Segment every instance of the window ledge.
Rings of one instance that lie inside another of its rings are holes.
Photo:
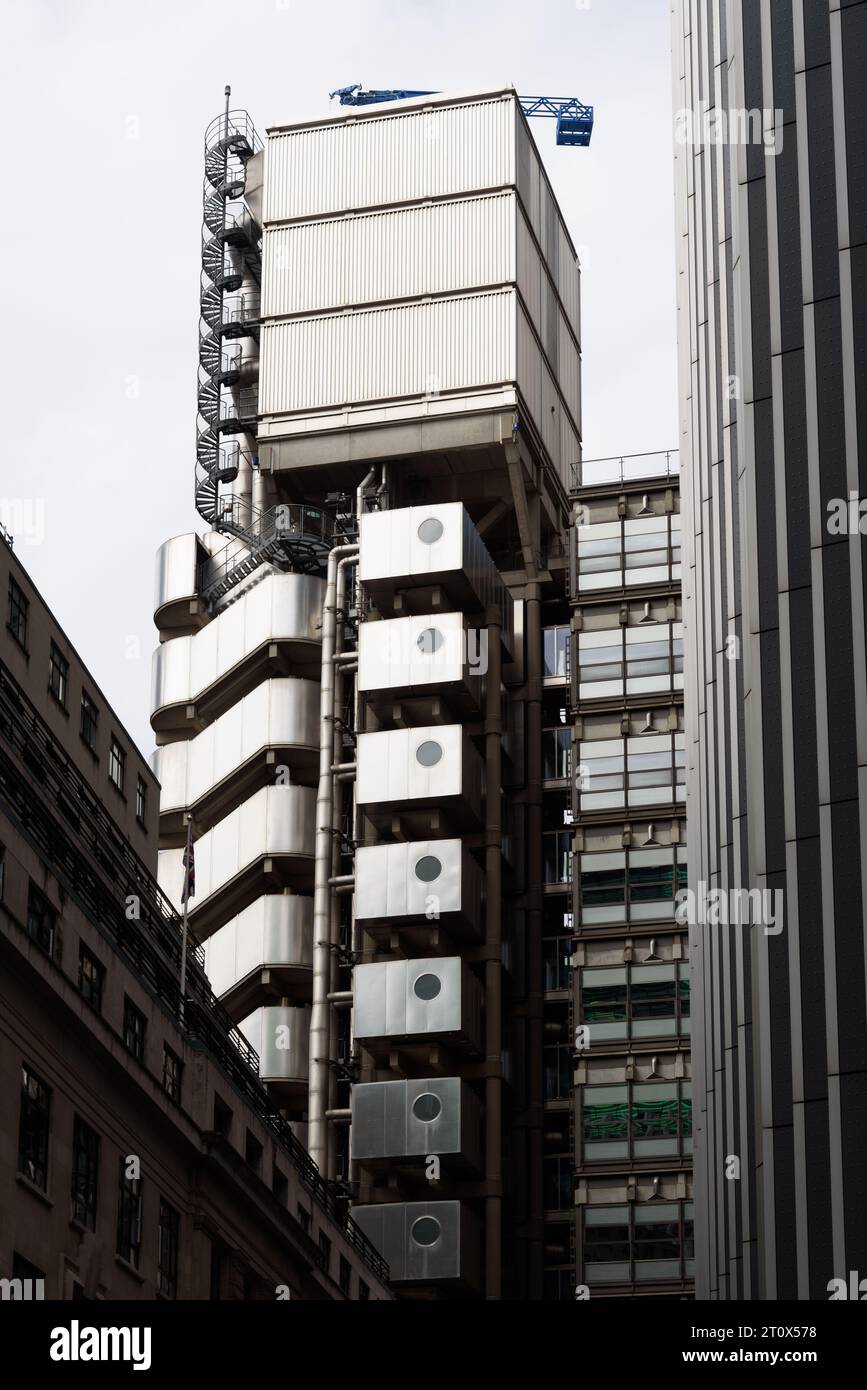
[[[53,1210],[54,1202],[47,1192],[41,1188],[23,1172],[17,1170],[16,1175],[16,1182],[28,1191],[48,1208]]]
[[[138,1269],[123,1257],[116,1253],[114,1257],[116,1264],[135,1279],[138,1283],[143,1285],[145,1282],[145,1278]]]

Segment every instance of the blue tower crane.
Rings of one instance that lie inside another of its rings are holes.
[[[557,119],[556,144],[564,146],[589,146],[594,120],[594,108],[584,104],[574,97],[558,98],[539,96],[517,97],[526,117],[548,117]],[[364,90],[360,83],[331,91],[330,98],[338,97],[341,105],[362,106],[383,102],[437,94],[432,91],[421,91],[401,89],[385,90]]]

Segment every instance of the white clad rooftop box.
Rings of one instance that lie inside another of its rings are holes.
[[[508,440],[515,411],[564,479],[580,454],[580,275],[577,258],[514,89],[459,95],[440,95],[333,111],[324,119],[270,129],[265,154],[260,400],[260,439],[268,464],[276,470],[334,458],[334,445],[315,438],[331,431],[352,432],[354,458],[407,452],[405,428],[414,422],[452,421],[459,416],[469,444]]]

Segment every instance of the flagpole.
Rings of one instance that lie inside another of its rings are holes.
[[[192,815],[187,815],[187,830],[186,855],[187,865],[185,869],[182,923],[182,933],[180,971],[180,1022],[183,1027],[185,1023],[185,1003],[187,964],[188,937],[189,879],[189,860],[192,837]]]

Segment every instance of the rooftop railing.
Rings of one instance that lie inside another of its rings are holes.
[[[654,480],[680,477],[680,456],[678,450],[655,452],[586,460],[571,465],[571,487],[574,492],[586,487],[637,482],[645,479]]]

